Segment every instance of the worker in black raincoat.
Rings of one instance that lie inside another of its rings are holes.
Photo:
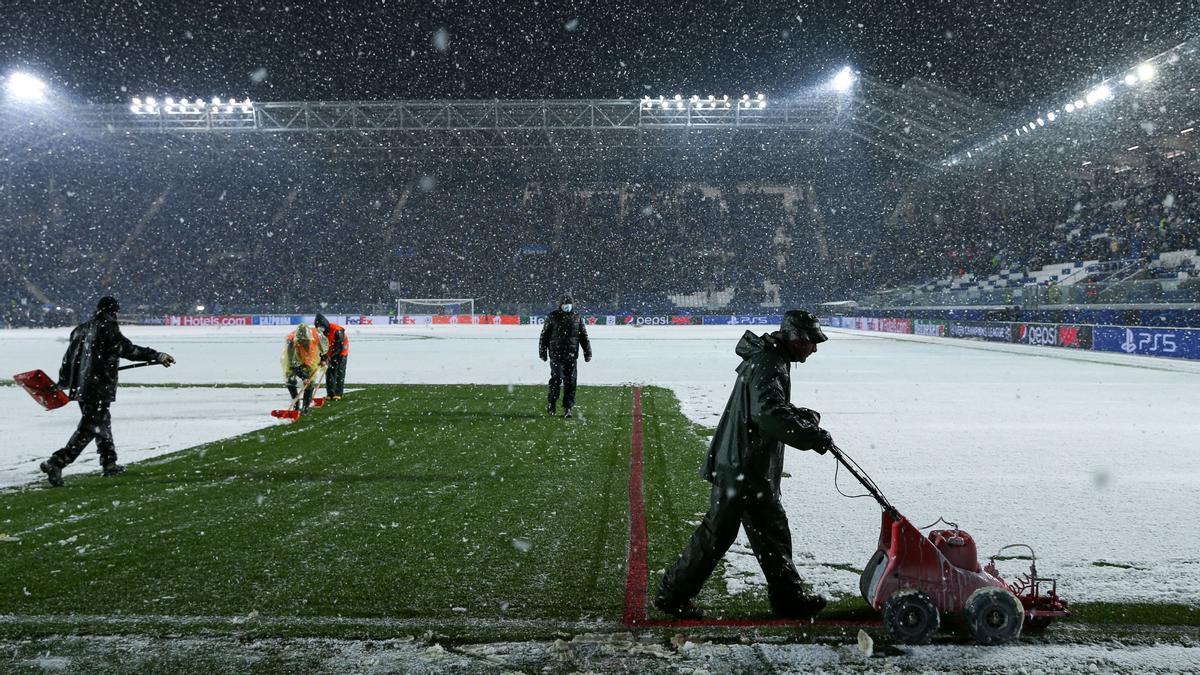
[[[784,445],[824,453],[834,444],[829,433],[819,427],[820,414],[790,404],[790,367],[792,362],[805,362],[817,349],[817,344],[827,340],[815,315],[795,309],[784,314],[780,331],[759,336],[747,330],[735,350],[742,359],[733,390],[712,439],[701,475],[712,484],[709,510],[674,566],[665,575],[653,603],[657,609],[680,618],[702,618],[703,613],[692,601],[743,527],[767,581],[769,598],[774,614],[788,618],[811,618],[825,606],[824,598],[807,592],[792,560],[792,541],[785,510],[781,503],[780,485],[783,469]]]
[[[573,298],[568,293],[560,298],[558,307],[547,316],[539,340],[539,358],[544,361],[550,360],[551,376],[548,385],[548,396],[547,413],[555,416],[558,397],[561,387],[564,417],[570,418],[575,404],[578,352],[582,348],[585,361],[591,362],[592,352],[584,322],[574,308]]]
[[[70,399],[78,402],[82,412],[81,420],[65,447],[55,452],[39,466],[53,487],[63,486],[62,470],[74,461],[92,440],[96,441],[103,476],[110,477],[122,473],[126,469],[117,463],[117,455],[111,429],[110,405],[116,398],[119,359],[159,363],[168,367],[176,361],[171,355],[135,345],[120,332],[117,320],[119,305],[115,298],[106,295],[99,301],[96,312],[91,320],[77,326],[71,333],[69,344],[60,369],[58,385],[67,392]]]

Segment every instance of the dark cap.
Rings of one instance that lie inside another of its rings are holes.
[[[323,329],[328,329],[330,323],[326,317],[322,313],[317,313],[314,319],[314,323],[318,328]]]
[[[120,308],[118,301],[113,296],[103,296],[98,302],[96,307],[99,312],[110,312],[114,313],[119,312]]]
[[[561,306],[567,304],[574,304],[572,296],[569,294],[563,294],[559,299],[558,305]]]
[[[801,310],[790,310],[785,313],[782,319],[780,329],[785,336],[792,339],[802,339],[814,343],[819,343],[829,340],[822,330],[818,318],[809,312]]]

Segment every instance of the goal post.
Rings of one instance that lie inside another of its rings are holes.
[[[397,298],[397,315],[401,316],[417,314],[447,314],[475,316],[475,298]]]

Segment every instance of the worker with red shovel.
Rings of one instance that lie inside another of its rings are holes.
[[[134,344],[120,332],[117,321],[119,305],[115,298],[106,295],[98,303],[96,312],[92,319],[78,326],[72,331],[68,348],[63,360],[57,385],[68,393],[70,399],[78,402],[82,412],[81,420],[66,446],[55,452],[39,466],[53,487],[63,486],[62,470],[74,461],[92,440],[96,441],[103,477],[113,477],[125,471],[124,466],[117,464],[117,455],[111,429],[110,405],[116,398],[119,359],[157,363],[169,368],[176,360],[168,354]]]
[[[318,369],[322,362],[326,359],[329,348],[328,340],[315,328],[301,322],[286,338],[281,361],[289,392],[292,397],[291,409],[302,414],[307,413],[312,404]]]

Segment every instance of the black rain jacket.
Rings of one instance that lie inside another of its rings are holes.
[[[813,449],[819,442],[819,413],[790,404],[790,364],[778,334],[757,335],[747,330],[734,350],[743,360],[737,369],[738,377],[710,445],[706,461],[701,471],[703,477],[732,498],[741,495],[780,498],[784,444],[800,449]]]
[[[68,348],[59,371],[58,385],[66,391],[72,400],[89,403],[115,401],[118,381],[118,366],[120,358],[136,361],[154,361],[160,353],[152,349],[135,345],[120,332],[115,313],[97,312],[91,320],[79,325],[72,331]]]
[[[586,329],[581,316],[574,312],[565,312],[561,308],[553,311],[547,316],[540,335],[539,346],[539,357],[546,356],[555,361],[577,360],[579,348],[582,347],[585,357],[590,358],[592,353]]]

